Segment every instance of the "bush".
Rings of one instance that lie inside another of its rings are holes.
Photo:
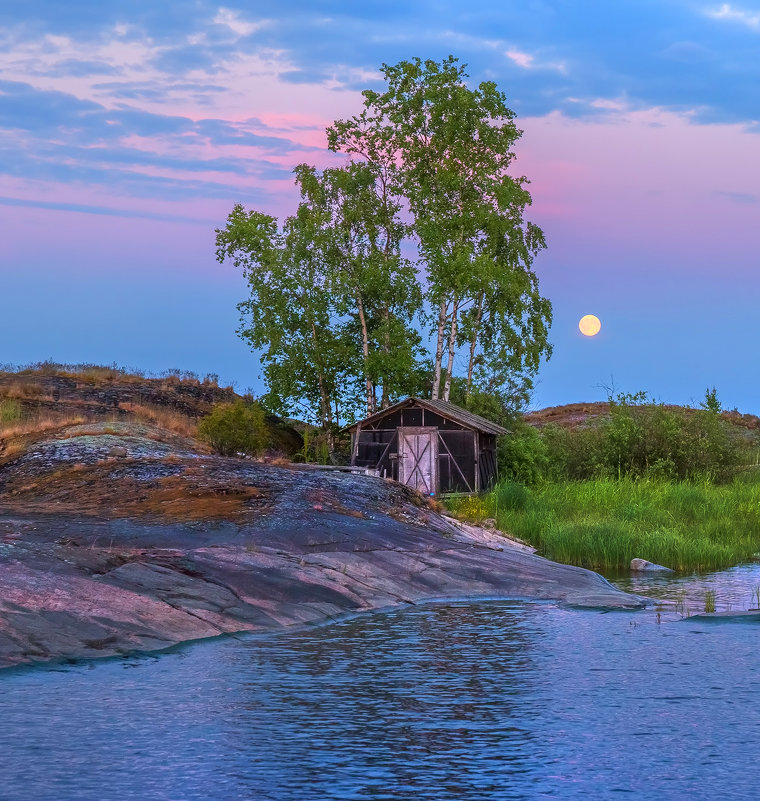
[[[541,439],[546,449],[547,477],[553,480],[585,480],[593,478],[649,478],[655,480],[696,480],[707,479],[724,482],[733,478],[740,463],[748,460],[747,451],[753,446],[752,435],[743,434],[720,416],[718,401],[712,390],[701,409],[670,407],[654,402],[645,392],[610,398],[610,417],[584,428],[569,430],[548,424],[541,432]]]
[[[569,430],[554,424],[548,424],[541,432],[543,441],[547,450],[548,477],[552,480],[581,479],[607,475],[610,471],[605,462],[604,455],[605,432],[600,428],[595,426],[573,430]]]
[[[549,466],[549,457],[547,445],[537,430],[520,420],[511,424],[512,431],[499,439],[497,453],[500,479],[530,485],[534,485],[547,476]]]
[[[267,448],[269,440],[265,409],[256,401],[248,403],[238,400],[233,403],[217,404],[209,415],[203,418],[198,425],[198,436],[204,441],[208,442],[217,453],[227,456],[233,456],[238,454],[257,455]]]
[[[729,424],[719,417],[720,405],[714,391],[707,393],[708,402],[702,409],[680,408],[673,409],[655,402],[644,393],[633,395],[620,395],[610,403],[610,420],[604,425],[605,443],[605,463],[613,476],[647,477],[674,480],[707,477],[718,480],[726,480],[732,477],[741,458],[744,443],[740,442]]]

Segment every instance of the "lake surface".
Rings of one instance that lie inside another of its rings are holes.
[[[760,780],[760,624],[704,622],[684,616],[700,610],[706,588],[715,590],[717,608],[748,609],[760,577],[757,565],[705,577],[623,579],[622,587],[662,598],[661,608],[632,613],[563,610],[553,605],[501,601],[441,604],[360,616],[325,625],[263,637],[212,640],[155,657],[0,672],[0,800],[7,801],[171,800],[448,799],[732,799],[757,798]]]

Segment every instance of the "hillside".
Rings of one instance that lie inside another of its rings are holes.
[[[194,437],[196,421],[216,402],[234,400],[234,391],[191,376],[145,377],[109,368],[45,366],[0,374],[0,625],[0,667],[31,662],[110,655],[163,648],[179,642],[233,632],[269,630],[365,610],[438,598],[477,597],[535,598],[597,608],[640,608],[644,601],[616,590],[596,573],[544,560],[495,532],[464,526],[440,514],[433,502],[394,482],[307,465],[279,464],[213,454]],[[301,438],[285,422],[270,418],[270,429],[292,448]]]
[[[11,450],[17,452],[39,436],[68,425],[102,422],[127,422],[151,425],[169,435],[174,434],[194,439],[199,419],[210,412],[215,404],[231,402],[240,397],[231,387],[219,387],[213,375],[201,380],[192,374],[173,371],[161,377],[152,377],[118,368],[93,365],[67,365],[44,363],[29,368],[0,371],[0,461],[7,458]],[[290,456],[303,446],[302,437],[293,427],[271,414],[267,419],[272,451]]]
[[[529,425],[539,428],[549,424],[554,424],[566,429],[574,429],[589,426],[609,416],[610,406],[609,402],[588,402],[586,403],[573,403],[550,407],[526,413],[523,418]],[[760,417],[752,414],[743,414],[735,410],[721,412],[719,416],[728,423],[750,431],[760,431]],[[666,403],[665,408],[672,410],[685,410],[687,408]]]

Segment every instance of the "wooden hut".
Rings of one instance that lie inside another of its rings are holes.
[[[352,465],[376,469],[380,476],[389,477],[429,495],[478,492],[493,484],[497,476],[496,437],[507,433],[506,429],[447,401],[422,399],[410,397],[376,413],[349,427],[352,439]]]

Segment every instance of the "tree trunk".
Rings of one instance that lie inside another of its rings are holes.
[[[448,347],[448,356],[447,371],[444,388],[443,400],[449,401],[453,369],[456,344],[456,335],[458,311],[459,302],[459,298],[455,296],[453,305],[449,340]]]
[[[329,398],[326,391],[324,381],[323,368],[319,354],[318,341],[318,336],[313,319],[311,325],[312,338],[314,346],[315,361],[317,368],[317,374],[320,393],[320,400],[322,423],[323,430],[328,431],[328,437],[331,437],[332,411]]]
[[[434,366],[434,377],[431,397],[434,401],[439,398],[441,377],[441,365],[443,353],[444,330],[447,317],[447,305],[445,300],[442,300],[440,305],[439,312],[437,336],[435,361]]]
[[[359,317],[362,331],[362,345],[364,361],[365,386],[366,390],[367,412],[368,417],[376,411],[373,383],[369,374],[369,337],[361,292],[357,289],[355,292]]]
[[[476,317],[470,347],[466,392],[466,402],[469,402],[471,393],[472,377],[474,365],[474,359],[477,342],[482,316],[484,300],[484,293],[481,293],[479,297]]]
[[[390,315],[388,306],[386,305],[383,310],[383,315],[385,323],[385,327],[383,341],[383,352],[385,356],[385,370],[387,373],[388,367],[388,361],[390,354],[390,342],[389,319]],[[390,404],[388,392],[388,379],[386,374],[383,378],[382,394],[381,399],[381,408],[386,409]]]

